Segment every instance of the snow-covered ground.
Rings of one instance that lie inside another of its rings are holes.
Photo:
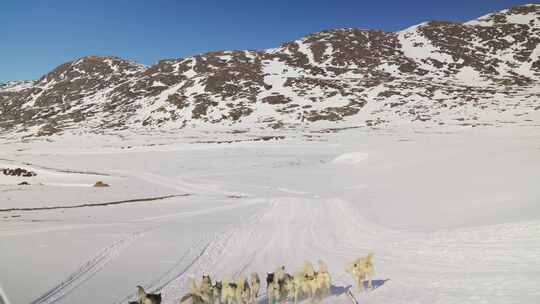
[[[538,303],[540,297],[540,127],[520,126],[461,128],[441,126],[437,128],[351,129],[333,133],[280,133],[282,140],[254,141],[247,135],[169,134],[141,136],[55,137],[53,141],[1,142],[0,167],[22,167],[36,172],[38,176],[27,178],[0,176],[0,283],[13,303],[125,303],[135,295],[135,285],[141,284],[151,291],[162,290],[165,304],[176,303],[186,289],[186,278],[208,272],[214,277],[235,276],[257,272],[261,275],[284,264],[290,272],[296,271],[306,259],[327,261],[334,280],[333,296],[324,301],[330,303],[345,303],[350,300],[342,293],[354,282],[344,271],[345,263],[370,251],[375,251],[376,290],[356,295],[361,303]],[[109,188],[91,187],[98,179],[110,184]],[[32,184],[28,186],[16,185],[23,180]],[[217,143],[224,140],[241,140],[233,143]]]

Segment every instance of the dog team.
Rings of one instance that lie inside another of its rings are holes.
[[[317,272],[309,260],[305,262],[301,269],[292,275],[285,272],[285,266],[278,267],[275,271],[266,274],[266,296],[269,304],[279,303],[283,301],[292,301],[297,302],[304,299],[320,300],[330,295],[331,281],[331,276],[325,263],[319,259]],[[203,274],[200,284],[193,278],[189,279],[188,284],[189,292],[180,299],[180,304],[256,304],[261,288],[261,281],[257,273],[252,273],[248,279],[244,276],[240,276],[235,282],[228,279],[213,282],[208,274]],[[360,292],[365,290],[364,281],[368,281],[367,288],[372,289],[372,278],[374,274],[373,253],[369,253],[366,257],[361,257],[346,265],[345,271],[353,277],[356,286]],[[129,304],[161,304],[161,294],[147,294],[141,286],[137,286],[138,290],[138,300]]]

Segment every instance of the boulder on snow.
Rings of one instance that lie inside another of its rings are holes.
[[[94,185],[94,187],[110,187],[110,186],[102,181],[97,181]]]

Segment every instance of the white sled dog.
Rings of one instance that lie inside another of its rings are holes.
[[[345,270],[352,275],[357,287],[360,292],[364,291],[364,285],[363,283],[367,277],[368,283],[368,288],[371,289],[373,288],[372,283],[372,278],[374,274],[373,257],[375,253],[369,253],[367,256],[359,258],[352,262],[347,265]]]

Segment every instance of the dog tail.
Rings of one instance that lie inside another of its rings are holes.
[[[244,288],[244,287],[247,282],[247,281],[244,275],[240,275],[237,280],[237,285],[240,287]]]
[[[355,262],[351,262],[347,263],[345,267],[345,271],[349,273],[352,273],[354,266]]]
[[[319,272],[322,273],[326,273],[328,272],[328,268],[326,264],[323,260],[320,260],[318,261],[319,265]]]
[[[252,286],[254,284],[260,284],[260,279],[258,274],[254,272],[255,273],[251,273],[251,282]]]
[[[304,267],[303,271],[305,275],[313,276],[315,272],[314,269],[313,265],[309,261],[305,261],[304,266]]]
[[[368,262],[372,262],[373,257],[375,253],[374,252],[370,252],[369,254],[368,252],[367,258],[366,258]]]
[[[275,279],[279,280],[283,279],[283,277],[285,273],[285,267],[284,265],[279,267],[275,270],[274,275],[275,275]]]
[[[188,280],[188,287],[191,293],[196,294],[197,294],[198,290],[198,287],[196,281],[194,277],[189,277]]]

